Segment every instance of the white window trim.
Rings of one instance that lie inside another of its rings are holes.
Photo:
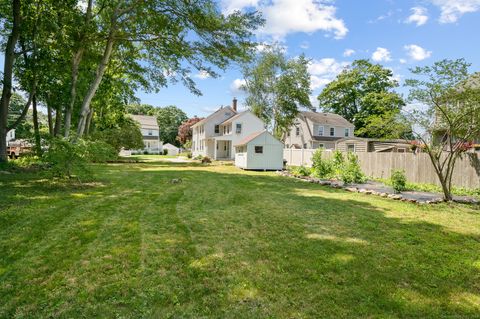
[[[317,132],[318,136],[324,136],[325,134],[325,128],[322,124],[322,126],[318,126]],[[322,134],[320,134],[320,127],[322,130]]]
[[[350,137],[350,128],[346,128],[345,127],[344,132],[345,137]]]
[[[335,127],[330,127],[329,132],[329,136],[331,137],[335,137],[336,130]],[[332,128],[333,130],[333,136],[332,133]]]
[[[348,147],[349,145],[353,145],[353,151],[355,154],[356,150],[356,144],[354,143],[346,143],[346,149],[347,153],[349,149]]]

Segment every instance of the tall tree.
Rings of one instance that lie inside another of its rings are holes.
[[[311,109],[312,107],[309,97],[311,93],[310,84],[310,78],[308,74],[307,67],[309,62],[303,55],[297,58],[287,59],[283,51],[277,47],[272,47],[260,53],[252,63],[248,64],[243,67],[243,75],[245,79],[245,84],[242,88],[246,91],[247,95],[246,101],[247,107],[267,124],[276,136],[280,137],[292,124],[299,111],[302,107]]]
[[[178,144],[178,140],[176,139],[180,125],[189,118],[187,116],[182,110],[175,106],[166,106],[168,107],[157,108],[155,111],[160,132],[160,140],[164,143]]]
[[[103,54],[96,67],[95,75],[83,97],[80,109],[76,135],[83,136],[91,104],[111,59],[119,49],[127,50],[133,55],[147,62],[143,68],[143,77],[149,79],[153,88],[157,89],[166,85],[168,75],[181,81],[195,93],[200,94],[190,76],[192,66],[213,76],[217,75],[211,66],[223,69],[232,61],[245,61],[254,45],[250,40],[252,33],[263,21],[256,12],[243,13],[237,12],[227,16],[221,14],[217,2],[212,0],[202,0],[193,2],[188,0],[150,0],[146,1],[125,0],[121,1],[101,1],[102,11],[99,15],[100,35],[103,39]]]
[[[377,64],[373,64],[367,60],[356,60],[323,89],[318,98],[322,110],[338,114],[354,124],[357,136],[377,138],[401,138],[411,132],[411,128],[404,125],[405,121],[401,120],[401,110],[405,104],[401,96],[393,90],[398,86],[398,82],[394,79],[392,71]]]
[[[7,161],[6,141],[7,129],[8,113],[12,91],[12,87],[13,69],[16,56],[15,55],[15,48],[20,37],[21,19],[21,4],[20,0],[11,0],[11,21],[2,21],[8,25],[11,25],[10,29],[10,33],[6,44],[4,60],[3,76],[2,83],[3,83],[2,92],[0,100],[0,162],[4,162]]]
[[[430,158],[442,187],[445,200],[452,200],[451,188],[456,160],[472,147],[474,139],[480,139],[480,73],[470,74],[468,69],[470,65],[463,59],[456,60],[444,60],[436,62],[432,66],[418,67],[411,70],[415,78],[406,80],[406,86],[410,87],[409,101],[420,106],[409,113],[412,126],[416,128],[414,132],[417,138],[422,141],[422,146]]]

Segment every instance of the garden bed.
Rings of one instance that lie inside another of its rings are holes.
[[[386,185],[380,182],[372,181],[368,181],[364,183],[360,183],[346,184],[341,181],[321,179],[309,176],[303,176],[295,175],[287,171],[280,171],[280,175],[299,179],[307,182],[314,183],[335,188],[340,188],[350,192],[355,192],[379,196],[395,200],[405,201],[420,204],[434,204],[444,202],[442,195],[438,193],[414,191],[405,191],[400,193],[396,193],[391,186]],[[476,204],[480,203],[476,198],[468,196],[453,196],[453,201],[461,203]]]

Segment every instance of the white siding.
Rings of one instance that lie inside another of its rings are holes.
[[[265,132],[246,144],[246,153],[237,154],[236,159],[236,164],[243,165],[242,168],[260,170],[279,170],[283,169],[283,143],[279,141],[267,132]],[[263,151],[261,154],[255,153],[255,146],[263,147]]]

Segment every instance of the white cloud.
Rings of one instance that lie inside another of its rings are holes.
[[[386,62],[391,61],[391,54],[389,50],[385,48],[379,47],[378,46],[376,50],[372,55],[372,59],[377,62]]]
[[[276,39],[281,39],[289,34],[299,32],[312,33],[318,31],[324,31],[338,39],[345,37],[348,31],[343,20],[336,17],[336,12],[337,8],[332,4],[335,0],[273,0],[269,1],[249,0],[222,0],[221,6],[224,13],[230,13],[234,10],[253,8],[261,12],[266,21],[265,26],[258,30],[260,34],[271,36]]]
[[[405,23],[414,23],[418,26],[424,25],[428,20],[429,18],[427,14],[427,9],[423,7],[414,7],[412,8],[411,9],[412,13],[405,21]]]
[[[197,74],[194,75],[195,78],[203,79],[202,80],[209,78],[210,78],[210,74],[206,71],[204,70],[199,71]]]
[[[356,52],[355,50],[351,49],[347,49],[343,52],[343,56],[345,57],[349,57],[355,54]]]
[[[439,7],[441,11],[441,14],[439,20],[440,23],[455,23],[460,17],[466,13],[471,13],[480,10],[480,0],[430,0],[433,4]]]
[[[247,7],[257,7],[259,0],[222,0],[221,3],[222,12],[227,13],[225,14],[230,14],[237,10],[239,11]]]
[[[243,93],[243,90],[240,88],[247,83],[246,82],[244,79],[236,79],[231,83],[230,87],[231,93],[235,94],[239,94]]]
[[[308,42],[302,42],[300,46],[300,48],[305,50],[309,48],[310,46]]]
[[[420,61],[428,58],[431,56],[432,52],[425,49],[417,45],[413,44],[409,45],[405,45],[404,48],[407,52],[407,55],[411,58],[417,61]]]
[[[399,62],[402,64],[406,64],[407,62],[407,60],[402,58],[398,60],[400,61]]]
[[[331,82],[348,64],[347,62],[339,62],[332,58],[325,58],[318,60],[313,60],[309,63],[308,67],[308,71],[311,76],[311,89],[314,90],[322,87]]]

